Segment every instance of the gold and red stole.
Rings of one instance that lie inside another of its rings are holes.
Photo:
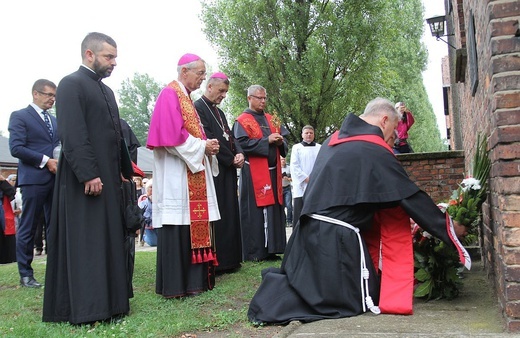
[[[257,207],[261,207],[275,204],[274,196],[267,157],[255,156],[248,156],[255,198]],[[250,113],[242,113],[237,119],[237,120],[247,133],[250,139],[261,139],[263,135],[260,125]],[[277,191],[278,203],[282,204],[283,198],[280,157],[278,148],[276,148],[277,156],[277,167],[276,171],[277,177]],[[271,133],[277,132],[270,114],[264,113],[269,126]]]
[[[206,185],[205,170],[193,174],[187,167],[189,198],[190,218],[190,232],[192,255],[192,264],[208,262],[212,262],[217,265],[216,257],[211,250],[212,237],[211,239],[211,228],[209,220],[209,216]],[[169,85],[176,93],[178,97],[185,129],[194,137],[206,140],[206,136],[202,128],[200,120],[192,101],[184,92],[177,81],[172,81]]]
[[[382,209],[376,212],[371,229],[361,233],[366,244],[377,272],[379,264],[382,261],[381,282],[379,304],[382,313],[412,315],[413,311],[414,263],[410,218],[406,212],[399,206],[387,209]],[[329,142],[329,146],[351,141],[361,141],[373,143],[385,148],[395,156],[389,145],[380,137],[376,135],[361,135],[338,139],[339,132],[335,131]]]

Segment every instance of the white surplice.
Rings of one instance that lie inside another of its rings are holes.
[[[292,196],[294,198],[302,197],[307,186],[305,179],[308,178],[313,169],[316,158],[321,147],[317,142],[315,146],[304,146],[299,142],[292,147],[290,165],[291,169],[292,187],[293,185]]]
[[[174,147],[157,147],[153,148],[154,160],[153,176],[154,180],[153,195],[153,224],[154,228],[160,228],[163,224],[176,225],[189,225],[191,221],[190,219],[189,198],[188,181],[187,172],[188,168],[193,173],[205,171],[209,217],[209,221],[215,221],[220,219],[220,214],[218,209],[217,198],[214,185],[213,176],[217,176],[219,171],[217,159],[215,155],[209,157],[205,155],[206,141],[189,135],[185,143]],[[158,184],[158,182],[163,182],[163,184]]]

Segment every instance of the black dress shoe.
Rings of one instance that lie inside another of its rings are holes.
[[[20,281],[21,286],[25,287],[34,288],[38,288],[42,286],[35,278],[31,276],[32,277],[22,277]]]
[[[39,256],[42,255],[43,250],[41,249],[36,249],[36,251],[35,255]]]

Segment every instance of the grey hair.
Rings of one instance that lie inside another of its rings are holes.
[[[202,59],[198,59],[200,60],[196,60],[183,65],[178,65],[177,67],[177,71],[180,75],[182,68],[192,69],[196,67],[197,62],[202,61],[206,66],[206,62]]]
[[[109,36],[105,34],[97,32],[91,32],[85,37],[81,44],[81,55],[83,59],[85,57],[85,53],[89,48],[92,52],[96,53],[102,50],[105,42],[115,48],[117,48],[116,42]]]
[[[384,113],[386,113],[392,116],[399,120],[399,115],[392,102],[384,98],[379,97],[370,101],[367,105],[362,115],[366,117],[371,116],[379,116]]]
[[[247,94],[248,96],[252,95],[258,91],[261,91],[266,92],[266,90],[263,86],[259,85],[251,85],[247,90]]]
[[[146,182],[145,187],[147,191],[149,189],[147,188],[152,188],[153,183],[153,179],[150,179]]]

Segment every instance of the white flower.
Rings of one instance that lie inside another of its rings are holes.
[[[445,213],[447,208],[448,208],[448,204],[446,203],[438,203],[437,205],[440,210],[444,213]]]
[[[463,180],[461,184],[462,190],[463,191],[465,192],[466,191],[469,189],[475,190],[479,190],[481,189],[480,180],[471,177]]]

